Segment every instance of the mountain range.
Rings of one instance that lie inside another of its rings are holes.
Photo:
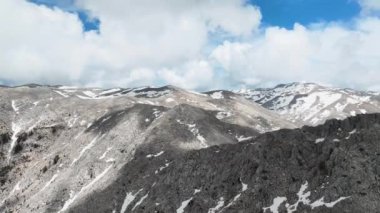
[[[35,84],[0,88],[0,212],[183,212],[358,212],[375,212],[379,209],[380,191],[380,147],[378,143],[380,135],[380,93],[326,87],[311,83],[292,83],[265,89],[244,89],[236,91],[218,90],[201,93],[185,90],[174,86],[106,89],[59,86],[44,86]]]

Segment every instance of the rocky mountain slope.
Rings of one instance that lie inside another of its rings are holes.
[[[161,146],[154,142],[145,144],[137,149],[132,160],[123,166],[112,181],[108,181],[109,185],[88,195],[85,199],[72,205],[68,212],[237,212],[376,212],[380,207],[378,200],[380,199],[380,147],[378,143],[380,139],[380,114],[358,115],[342,121],[332,120],[321,126],[290,130],[281,130],[264,134],[256,138],[242,143],[228,144],[185,152],[172,142],[169,146]],[[50,203],[52,211],[60,204]],[[61,200],[62,196],[58,193],[53,200]],[[105,181],[104,177],[97,180]]]
[[[287,117],[291,121],[297,122],[304,125],[316,125],[324,123],[328,119],[336,118],[341,119],[358,114],[373,113],[380,112],[380,94],[376,92],[369,92],[357,91],[350,89],[331,88],[312,83],[293,83],[289,84],[282,84],[273,88],[257,89],[244,89],[235,92],[267,108]]]
[[[264,132],[282,128],[295,128],[293,124],[283,119],[267,109],[238,96],[223,99],[219,99],[170,86],[157,88],[119,89],[104,90],[96,89],[83,89],[67,87],[53,87],[33,85],[11,88],[0,88],[0,191],[0,212],[65,212],[88,197],[88,195],[107,187],[117,179],[117,175],[126,164],[134,159],[137,149],[148,144],[155,144],[146,155],[153,158],[162,154],[161,150],[175,149],[179,152],[186,152],[226,143],[236,143],[248,140]]]
[[[300,123],[287,121],[284,117],[234,93],[225,91],[213,91],[201,94],[170,86],[157,88],[113,89],[107,90],[27,85],[21,87],[0,89],[0,212],[79,212],[178,212],[205,212],[210,213],[225,212],[375,212],[379,209],[380,189],[380,147],[378,143],[380,136],[380,114],[359,115],[342,120],[330,120],[321,126],[296,128]]]

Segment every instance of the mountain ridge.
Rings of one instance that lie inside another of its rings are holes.
[[[272,110],[282,115],[287,115],[288,119],[294,122],[298,122],[304,125],[313,125],[320,124],[330,118],[336,118],[343,119],[349,116],[353,116],[357,114],[373,113],[380,112],[380,93],[359,91],[348,89],[344,89],[327,87],[312,83],[292,83],[288,84],[281,84],[272,88],[245,90],[234,91],[237,93],[248,99],[257,103],[268,109]]]
[[[295,212],[369,212],[380,207],[376,201],[380,199],[377,193],[380,168],[378,139],[380,139],[380,114],[370,112],[339,120],[326,118],[322,125],[291,121],[272,109],[268,109],[242,95],[222,90],[211,91],[203,94],[169,86],[156,88],[146,87],[127,89],[120,88],[108,89],[61,87],[25,87],[0,88],[0,212],[199,212]],[[281,87],[280,94],[285,91]]]
[[[151,158],[146,158],[144,152],[137,155],[135,160],[124,171],[137,171],[142,177],[150,174],[156,177],[148,180],[137,180],[136,176],[125,174],[118,176],[122,179],[104,191],[94,194],[83,203],[75,207],[73,212],[86,212],[86,208],[93,205],[97,208],[112,210],[122,208],[123,199],[119,199],[120,204],[112,207],[106,207],[98,202],[114,191],[124,191],[124,196],[133,195],[124,209],[137,212],[174,212],[180,209],[187,212],[296,212],[373,212],[378,204],[375,197],[379,196],[376,190],[380,185],[371,177],[380,178],[375,162],[379,159],[379,150],[375,141],[379,134],[369,143],[360,138],[380,127],[380,114],[367,114],[340,120],[332,119],[322,125],[291,130],[280,130],[263,134],[257,138],[237,144],[227,144],[189,152],[182,155],[165,153],[153,159],[162,163],[169,162],[157,177],[154,169],[160,166],[148,166],[153,163]],[[356,163],[364,156],[369,156],[371,162],[363,168]],[[323,142],[316,142],[322,137],[326,137]],[[140,164],[144,169],[133,168]],[[361,175],[365,171],[372,174]],[[351,171],[345,171],[346,166]],[[366,188],[372,185],[372,189]],[[133,183],[127,184],[128,180]]]

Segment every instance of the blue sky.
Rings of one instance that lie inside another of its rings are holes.
[[[312,23],[319,22],[342,21],[346,21],[351,19],[359,14],[361,9],[357,1],[351,0],[249,0],[253,4],[259,6],[263,15],[263,24],[274,25],[288,28],[292,28],[295,22],[305,25]]]
[[[358,2],[354,0],[249,0],[248,4],[251,4],[259,7],[263,16],[262,25],[268,25],[284,27],[290,30],[296,22],[305,25],[317,22],[347,21],[360,14],[361,8]],[[77,13],[83,24],[84,28],[86,31],[98,29],[100,23],[99,19],[90,19],[85,11],[74,7],[74,0],[29,0],[32,2],[45,5],[49,7],[58,7],[69,12]]]
[[[75,7],[74,2],[74,0],[30,0],[30,2],[32,2],[38,5],[44,5],[51,8],[57,7],[68,12],[74,13],[78,15],[83,24],[83,29],[86,31],[92,31],[90,30],[98,31],[99,29],[100,20],[96,18],[90,18],[88,14],[88,11]]]

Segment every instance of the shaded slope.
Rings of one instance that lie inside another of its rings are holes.
[[[115,182],[105,189],[89,196],[85,202],[73,208],[71,212],[109,212],[121,210],[139,212],[234,212],[312,212],[375,212],[379,209],[380,189],[380,145],[380,114],[370,114],[353,117],[342,121],[332,120],[323,125],[292,130],[283,130],[264,134],[251,141],[235,144],[229,144],[181,153],[168,150],[154,157],[145,154],[147,147],[140,147],[132,161],[123,167]]]

